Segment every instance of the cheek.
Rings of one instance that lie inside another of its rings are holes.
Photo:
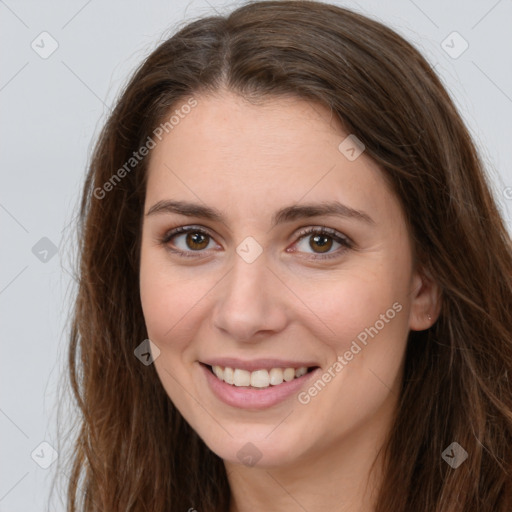
[[[316,280],[314,287],[301,287],[299,281],[297,285],[298,295],[304,298],[304,302],[314,314],[312,322],[317,326],[316,336],[330,347],[337,354],[341,354],[350,349],[353,340],[359,338],[364,343],[365,337],[370,337],[368,330],[375,335],[375,326],[380,336],[384,332],[392,336],[398,334],[403,338],[403,332],[407,326],[404,301],[406,289],[404,277],[395,276],[391,269],[370,271],[371,266],[367,265],[364,269],[351,269],[339,274]]]
[[[319,418],[334,424],[343,425],[348,429],[361,424],[378,411],[390,396],[390,391],[397,383],[408,337],[408,308],[406,289],[407,272],[398,273],[387,267],[387,271],[357,271],[353,269],[333,279],[317,281],[314,289],[305,301],[315,314],[314,324],[319,330],[310,329],[312,336],[326,347],[329,357],[321,378],[326,386],[313,384],[301,398]],[[347,411],[351,411],[351,420],[347,421]],[[304,287],[301,293],[308,293]]]
[[[186,279],[181,279],[170,271],[169,262],[165,261],[165,256],[154,250],[143,248],[141,255],[140,280],[140,293],[142,308],[149,338],[158,345],[161,350],[166,350],[170,348],[177,349],[180,345],[179,341],[184,336],[176,336],[180,330],[188,321],[188,315],[193,314],[193,308],[200,298],[202,285]],[[182,322],[186,316],[187,322]]]

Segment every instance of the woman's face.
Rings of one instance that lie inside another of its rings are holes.
[[[154,365],[167,394],[190,425],[216,454],[231,463],[274,467],[308,460],[355,442],[366,443],[368,452],[375,452],[368,439],[382,439],[388,429],[397,400],[408,330],[428,328],[432,292],[413,266],[411,242],[399,203],[386,184],[381,171],[340,127],[324,106],[298,99],[273,99],[254,105],[226,91],[218,96],[196,96],[197,105],[185,112],[151,152],[144,213],[140,275],[141,300],[149,338],[157,348]],[[174,228],[187,228],[189,232],[170,233]]]

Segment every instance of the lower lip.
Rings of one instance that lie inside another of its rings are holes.
[[[302,376],[275,386],[270,386],[266,388],[240,387],[228,384],[220,380],[213,374],[208,366],[200,363],[203,372],[210,389],[217,398],[228,405],[239,408],[257,410],[268,408],[285,400],[290,396],[298,393],[320,369],[319,367]]]

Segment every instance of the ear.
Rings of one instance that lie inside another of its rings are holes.
[[[439,316],[441,308],[442,299],[439,285],[434,280],[428,271],[424,270],[417,270],[412,277],[410,290],[411,298],[411,305],[409,323],[409,329],[416,331],[421,331],[429,328],[435,323]]]

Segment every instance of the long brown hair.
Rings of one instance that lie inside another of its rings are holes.
[[[223,461],[207,447],[178,412],[163,389],[153,365],[145,366],[134,356],[134,350],[147,336],[139,296],[139,253],[148,156],[127,168],[126,164],[169,113],[188,98],[226,88],[250,99],[290,94],[327,105],[347,129],[364,143],[367,155],[378,163],[400,200],[411,230],[417,264],[438,283],[442,292],[441,316],[431,329],[409,334],[403,384],[395,422],[385,449],[385,472],[376,507],[376,512],[510,512],[512,508],[512,339],[512,252],[510,239],[492,196],[480,158],[456,108],[429,63],[406,41],[384,25],[343,8],[319,2],[285,0],[248,3],[226,16],[207,17],[191,22],[162,44],[140,66],[122,93],[97,142],[85,183],[79,219],[79,281],[70,339],[69,363],[71,387],[80,412],[79,429],[72,456],[68,492],[68,511],[184,511],[194,507],[202,512],[226,512],[231,498]],[[454,441],[467,451],[468,459],[455,470],[442,460],[441,453]]]

